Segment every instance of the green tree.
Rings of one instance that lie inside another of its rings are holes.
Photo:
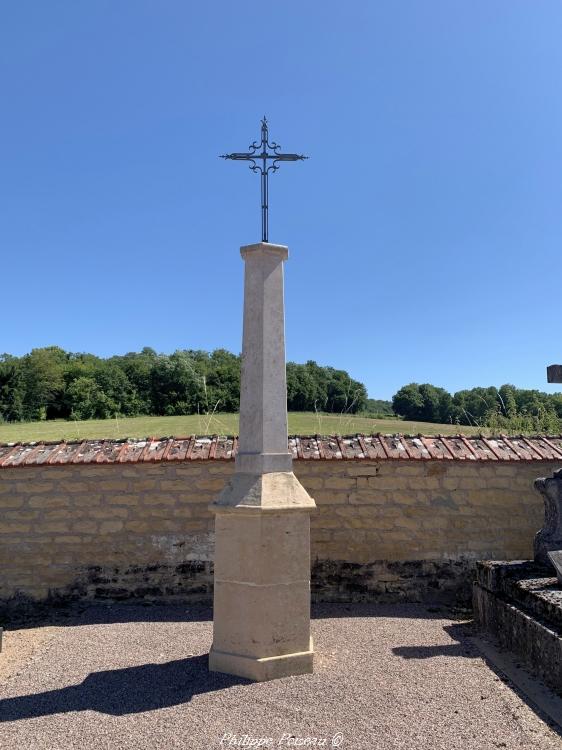
[[[347,372],[329,367],[322,367],[312,360],[303,365],[292,362],[287,364],[287,399],[288,409],[294,411],[323,411],[339,413],[356,413],[365,409],[367,402],[367,393],[363,384],[351,378]]]
[[[71,408],[71,417],[77,419],[83,420],[88,419],[104,419],[112,416],[117,412],[116,404],[109,399],[95,380],[90,377],[80,376],[71,383],[68,389],[68,397]]]
[[[419,384],[415,383],[411,383],[399,389],[392,399],[392,404],[394,412],[405,419],[414,421],[421,420],[424,410],[424,400],[420,390]]]
[[[445,389],[426,383],[422,384],[412,383],[403,387],[394,395],[392,403],[394,412],[409,420],[439,423],[452,421],[452,397]]]
[[[24,418],[24,408],[25,386],[21,364],[21,360],[8,354],[2,354],[0,357],[0,419],[7,421],[18,421]]]
[[[206,363],[205,384],[207,391],[208,411],[216,411],[235,412],[239,410],[241,365],[239,357],[223,349],[214,350]]]
[[[461,424],[481,426],[485,426],[490,418],[497,412],[501,404],[498,389],[494,387],[483,388],[477,387],[472,389],[459,391],[454,394],[453,399],[453,404],[455,420]]]
[[[364,409],[367,401],[367,393],[363,384],[352,379],[347,372],[341,370],[337,370],[327,367],[326,369],[328,377],[327,384],[327,409],[329,412],[342,413],[355,413]]]
[[[505,417],[510,418],[517,416],[517,405],[515,395],[517,389],[513,385],[505,384],[499,388],[499,395],[501,403],[502,411]]]
[[[451,396],[443,389],[426,383],[419,386],[419,390],[423,403],[423,407],[421,411],[421,417],[422,421],[439,423],[448,421],[450,414],[450,405],[452,401]]]
[[[154,349],[146,347],[139,352],[130,352],[122,356],[115,356],[109,359],[108,362],[116,365],[124,372],[136,395],[136,401],[139,414],[151,414],[156,413],[152,401],[152,370],[157,362],[158,356]]]
[[[193,360],[186,351],[177,351],[171,355],[159,355],[151,371],[151,401],[155,413],[162,415],[174,415],[189,414],[208,411],[209,404],[205,388],[205,379],[196,371]]]
[[[135,389],[130,382],[125,373],[118,365],[113,362],[107,362],[103,367],[96,369],[93,378],[98,387],[105,396],[108,404],[111,404],[112,414],[117,414],[129,416],[135,416],[141,413],[141,401]]]
[[[64,371],[67,360],[67,355],[61,348],[54,346],[43,348],[33,349],[30,353],[24,356],[22,362],[22,370],[25,393],[23,407],[23,418],[31,420],[46,419],[64,416]]]
[[[521,414],[538,415],[543,409],[548,408],[548,402],[546,397],[545,399],[546,394],[541,394],[538,390],[517,389],[515,393],[515,398],[517,406],[517,411]]]
[[[304,365],[289,362],[286,369],[287,383],[287,403],[289,411],[313,411],[315,408],[315,401],[318,397],[317,386],[313,373]]]

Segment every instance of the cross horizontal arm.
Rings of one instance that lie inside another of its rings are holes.
[[[254,160],[257,158],[259,158],[257,154],[241,153],[233,153],[229,154],[221,155],[220,159],[221,158],[235,160]]]
[[[235,160],[257,160],[288,161],[304,160],[310,158],[307,156],[290,153],[265,153],[261,152],[249,153],[235,152],[230,154],[221,155],[221,158]]]
[[[276,161],[288,161],[305,160],[310,157],[302,155],[289,153],[287,154],[279,154],[275,154],[267,158],[271,158]]]

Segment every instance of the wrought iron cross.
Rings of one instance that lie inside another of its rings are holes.
[[[269,142],[268,125],[265,115],[261,122],[261,143],[254,141],[249,147],[249,153],[233,153],[221,155],[221,158],[233,160],[247,161],[251,162],[250,169],[254,172],[259,172],[261,176],[261,205],[262,227],[262,242],[268,242],[268,181],[269,171],[273,172],[279,169],[278,163],[285,161],[295,161],[308,159],[309,157],[293,153],[280,153],[281,146],[275,142]]]

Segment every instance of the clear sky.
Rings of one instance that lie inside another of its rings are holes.
[[[1,302],[0,349],[17,355],[50,344],[106,356],[150,346],[165,353],[181,348],[240,350],[243,265],[238,246],[260,240],[259,179],[244,164],[220,161],[220,153],[244,149],[259,136],[259,119],[267,113],[271,136],[287,150],[310,154],[310,161],[284,165],[270,180],[270,240],[291,248],[286,270],[287,357],[300,363],[309,359],[345,369],[367,385],[371,397],[387,398],[408,381],[429,382],[450,389],[506,383],[547,390],[545,365],[562,360],[561,252],[562,246],[562,7],[560,0],[469,0],[212,2],[149,0],[23,0],[3,4],[0,34],[0,204]]]

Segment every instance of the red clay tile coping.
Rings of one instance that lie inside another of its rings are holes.
[[[562,435],[510,436],[489,437],[479,436],[414,436],[378,434],[374,435],[328,436],[291,436],[287,444],[295,460],[396,460],[493,461],[543,461],[562,460]],[[69,442],[47,442],[0,444],[0,468],[97,464],[171,462],[205,460],[233,460],[238,448],[238,437],[218,436],[193,436],[181,437],[111,440],[89,440]]]

